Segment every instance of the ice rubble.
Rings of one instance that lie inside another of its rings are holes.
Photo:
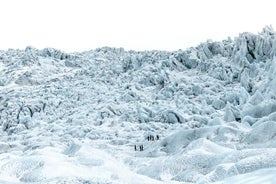
[[[0,129],[0,182],[5,183],[27,182],[52,183],[143,183],[181,182],[202,183],[221,181],[227,181],[229,177],[249,173],[262,172],[269,168],[276,169],[276,34],[271,27],[265,27],[260,34],[243,33],[234,39],[230,39],[219,42],[208,41],[192,48],[173,52],[157,51],[138,52],[106,47],[85,52],[68,54],[58,50],[49,48],[41,50],[29,47],[24,50],[16,50],[0,51]],[[161,138],[159,141],[147,142],[146,136],[159,134]],[[144,144],[144,152],[134,152],[133,147],[133,145]],[[56,168],[60,169],[55,174],[52,170]]]

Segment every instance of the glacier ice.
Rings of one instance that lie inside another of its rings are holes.
[[[162,51],[126,51],[122,48],[105,47],[79,53],[67,53],[53,48],[37,49],[29,46],[24,50],[14,50],[0,51],[0,183],[171,183],[189,182],[194,183],[203,183],[231,181],[240,176],[252,177],[251,173],[268,173],[268,181],[274,181],[269,174],[276,168],[276,36],[272,27],[267,26],[259,34],[243,33],[233,39],[229,38],[220,42],[208,41],[196,47],[172,52]],[[144,151],[134,151],[134,145],[144,145]],[[148,141],[148,135],[159,136],[160,140]]]

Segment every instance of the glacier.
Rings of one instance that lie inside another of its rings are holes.
[[[83,52],[68,53],[52,48],[38,49],[31,47],[21,50],[10,49],[6,51],[0,51],[0,183],[6,184],[17,183],[77,183],[81,184],[96,183],[156,183],[275,183],[276,157],[276,34],[271,26],[266,26],[259,34],[242,33],[233,39],[229,38],[220,42],[208,40],[195,47],[171,52],[165,51],[126,51],[122,48],[105,47]],[[134,145],[139,146],[143,145],[143,151],[134,151]],[[159,140],[149,141],[148,136],[159,136]]]

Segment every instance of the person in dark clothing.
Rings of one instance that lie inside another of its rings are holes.
[[[150,141],[150,136],[147,136],[147,140]]]
[[[156,135],[156,140],[159,140],[159,135]]]
[[[143,145],[140,145],[140,151],[143,151]]]
[[[135,144],[134,146],[134,150],[137,151],[137,148]]]

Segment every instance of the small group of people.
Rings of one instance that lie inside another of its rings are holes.
[[[138,149],[138,148],[135,144],[134,146],[134,150],[137,151],[141,151],[145,150],[144,149],[143,145],[140,145],[139,148],[139,150]]]
[[[152,136],[154,135],[149,135],[148,137],[147,135],[147,140],[150,141],[156,141],[154,140],[158,141],[160,137],[158,136],[160,135]],[[134,145],[134,150],[137,151],[144,151],[144,146],[142,145],[136,146],[138,145]]]
[[[148,135],[150,136],[147,136],[147,140],[150,141],[159,140],[159,135],[156,135],[156,137],[152,135]]]

